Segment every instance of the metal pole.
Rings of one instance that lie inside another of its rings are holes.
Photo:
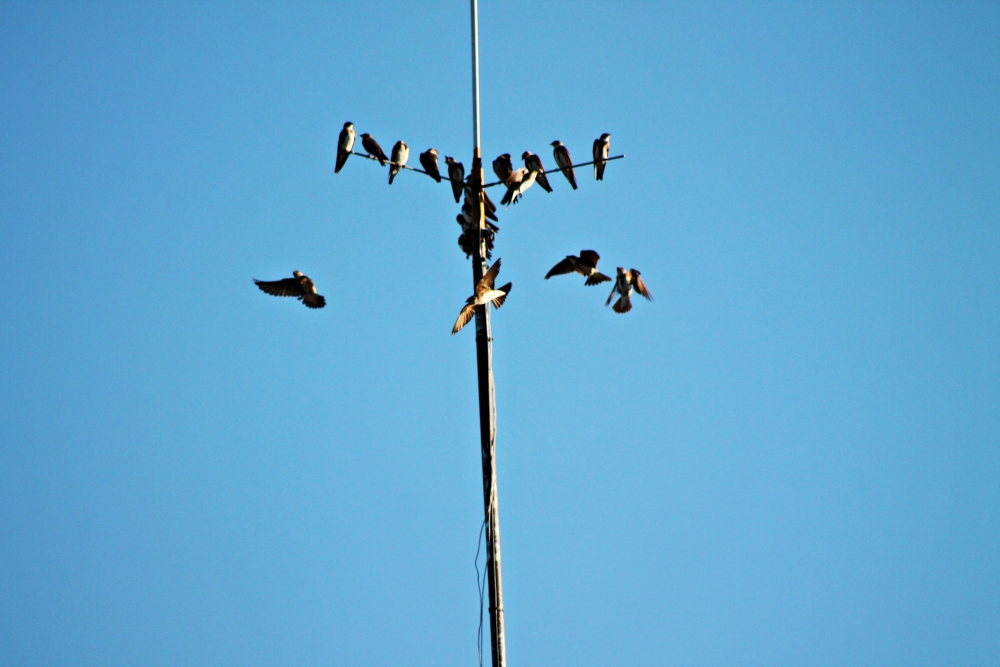
[[[495,452],[496,421],[494,384],[492,370],[492,342],[489,303],[478,308],[475,315],[483,483],[486,529],[487,563],[492,667],[506,667],[498,499]],[[485,245],[482,231],[485,227],[485,217],[483,189],[484,178],[480,142],[478,7],[477,0],[471,0],[472,63],[473,77],[473,126],[474,152],[470,184],[479,206],[479,224],[480,236],[472,262],[474,287],[486,272]]]

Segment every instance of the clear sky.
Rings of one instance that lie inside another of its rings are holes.
[[[560,138],[580,161],[602,131],[627,159],[612,163],[600,184],[583,168],[577,192],[558,175],[501,216],[496,250],[514,290],[494,320],[501,525],[509,660],[511,665],[865,666],[998,665],[1000,632],[1000,7],[997,3],[500,3],[484,0],[481,12],[484,155],[532,150],[554,167],[549,142]],[[336,134],[347,119],[388,147],[404,138],[415,156],[430,146],[471,163],[471,121],[468,5],[437,3],[0,3],[0,277],[6,286],[0,329],[0,665],[474,665],[479,611],[473,564],[482,513],[473,329],[448,335],[472,284],[448,187],[408,172],[388,187],[385,169],[356,157],[334,176]],[[553,263],[586,247],[602,253],[601,268],[637,267],[656,298],[621,316],[604,307],[607,286],[585,288],[579,276],[542,280]],[[319,312],[260,293],[250,280],[283,278],[298,268],[314,279],[329,305]]]

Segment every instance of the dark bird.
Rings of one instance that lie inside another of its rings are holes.
[[[612,308],[617,313],[626,313],[632,309],[631,296],[633,289],[648,300],[652,302],[653,298],[642,279],[638,270],[634,269],[627,271],[622,267],[617,267],[617,276],[610,294],[606,302],[606,306],[610,303],[616,292],[621,295]]]
[[[335,173],[339,173],[350,155],[356,139],[353,123],[347,121],[344,125],[339,137]]]
[[[495,214],[497,209],[496,205],[492,201],[489,196],[487,190],[484,189],[483,192],[485,208],[486,217],[495,222],[498,222],[498,219]]]
[[[574,190],[577,189],[577,184],[571,158],[568,149],[563,145],[561,141],[555,140],[551,144],[554,148],[553,154],[557,165],[572,186]]]
[[[381,165],[384,166],[388,160],[388,158],[376,140],[369,133],[364,133],[361,135],[362,139],[362,144],[367,153],[371,156],[377,158]]]
[[[420,154],[419,160],[425,171],[438,182],[441,182],[441,177],[438,165],[438,153],[435,148],[430,148],[425,152]]]
[[[506,153],[497,157],[492,163],[493,169],[498,178],[501,182],[506,183],[508,179],[513,171],[512,159],[510,154]]]
[[[539,156],[534,154],[529,151],[525,151],[522,155],[525,165],[529,170],[537,173],[536,181],[544,190],[551,193],[552,189],[549,183],[543,166]]]
[[[609,281],[612,279],[596,269],[600,257],[595,250],[582,250],[579,257],[570,255],[558,263],[546,274],[545,280],[553,276],[576,272],[586,277],[585,284],[589,286]]]
[[[593,147],[594,173],[596,180],[603,180],[603,177],[607,159],[610,151],[610,134],[604,133],[599,138],[594,141]]]
[[[494,283],[499,271],[501,262],[499,258],[483,276],[475,288],[475,293],[467,299],[466,305],[462,309],[456,321],[452,331],[453,335],[459,331],[472,319],[476,307],[492,302],[495,308],[501,308],[513,284],[509,283],[495,290]]]
[[[464,186],[465,169],[462,163],[449,156],[445,156],[445,161],[447,165],[448,173],[456,204],[460,202]]]
[[[520,168],[513,171],[507,182],[507,190],[500,203],[508,208],[511,203],[515,203],[520,197],[524,190],[531,186],[535,180],[534,173],[525,168]]]
[[[264,292],[275,296],[296,297],[308,307],[313,309],[322,308],[327,304],[325,298],[317,293],[315,286],[312,280],[298,271],[293,271],[293,277],[275,281],[262,281],[254,279],[255,284]]]
[[[389,172],[388,184],[392,184],[394,177],[398,174],[402,167],[407,162],[409,155],[409,147],[401,140],[394,145],[392,152],[392,157]]]

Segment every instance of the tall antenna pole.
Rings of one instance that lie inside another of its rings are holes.
[[[506,667],[504,620],[501,565],[498,496],[495,456],[496,418],[494,384],[492,370],[492,341],[489,304],[477,308],[475,312],[478,383],[486,542],[492,667]],[[478,0],[471,0],[473,123],[474,156],[469,184],[478,206],[480,235],[472,262],[474,288],[486,271],[486,251],[483,231],[485,227],[484,179],[480,141]]]

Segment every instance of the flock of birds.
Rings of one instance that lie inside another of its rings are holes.
[[[584,276],[587,287],[613,281],[612,289],[605,305],[610,305],[615,295],[619,297],[612,307],[615,313],[625,313],[631,311],[633,291],[649,300],[654,300],[638,270],[619,267],[614,279],[598,271],[597,266],[600,257],[595,250],[582,250],[579,256],[569,255],[552,267],[545,277],[574,273]],[[485,230],[478,230],[478,203],[473,198],[473,191],[466,179],[464,164],[446,155],[447,175],[456,204],[464,199],[462,210],[456,219],[463,230],[457,241],[467,257],[473,256],[480,234],[485,242],[487,259],[491,258],[497,226],[496,207],[484,189],[484,210],[487,218]],[[390,158],[369,133],[361,134],[362,145],[368,155],[353,152],[356,136],[353,123],[347,122],[340,133],[335,172],[339,173],[352,153],[370,158],[389,168],[388,184],[392,183],[403,167],[424,173],[439,182],[443,180],[438,164],[438,151],[432,147],[418,156],[423,170],[406,167],[409,156],[409,147],[402,139],[393,146]],[[491,163],[499,182],[483,186],[504,185],[507,189],[500,203],[507,207],[519,201],[527,190],[536,183],[547,192],[553,191],[540,157],[525,150],[521,156],[525,166],[515,169],[509,152],[499,156]],[[488,269],[463,307],[453,327],[452,334],[458,333],[472,318],[476,307],[492,303],[495,309],[501,307],[512,287],[511,282],[496,289],[495,283],[501,264],[499,257]],[[298,271],[293,271],[293,277],[275,281],[253,280],[260,290],[275,296],[296,297],[308,308],[323,308],[327,302],[317,291],[313,280]],[[559,169],[575,191],[578,186],[573,161],[566,146],[557,140],[552,142],[554,159]],[[605,133],[595,140],[593,146],[594,179],[602,181],[610,150],[610,135]]]

